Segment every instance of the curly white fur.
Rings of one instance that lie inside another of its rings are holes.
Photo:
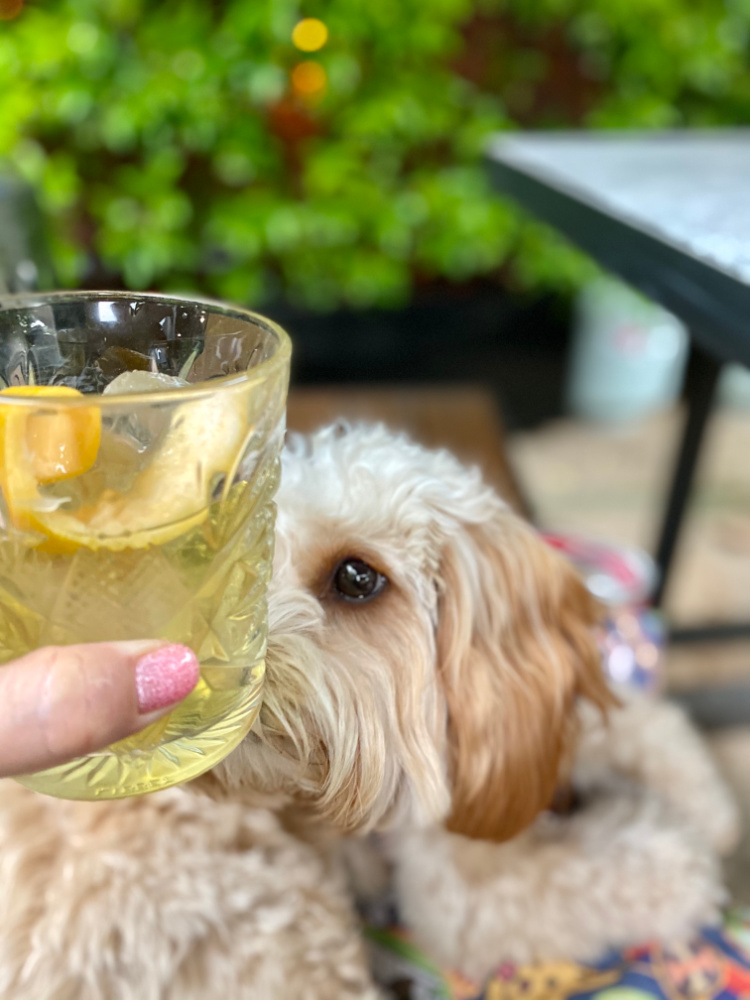
[[[105,804],[69,803],[46,799],[5,781],[0,802],[0,995],[5,1000],[251,1000],[287,996],[315,1000],[375,1000],[356,920],[340,877],[317,851],[285,833],[272,813],[204,799],[178,789],[137,800]]]

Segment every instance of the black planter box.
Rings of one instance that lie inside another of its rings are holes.
[[[339,311],[329,314],[306,313],[281,303],[262,310],[286,327],[294,342],[293,379],[296,384],[330,384],[386,382],[474,382],[486,385],[496,391],[509,428],[528,427],[561,414],[570,318],[569,304],[565,300],[550,296],[531,299],[511,295],[494,287],[468,291],[449,289],[422,293],[412,305],[400,310]]]

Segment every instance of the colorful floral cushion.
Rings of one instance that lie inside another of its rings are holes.
[[[407,933],[400,929],[371,927],[368,931],[375,977],[394,1000],[575,1000],[727,1000],[750,998],[750,910],[729,912],[721,928],[707,930],[688,945],[673,947],[655,944],[630,949],[611,955],[594,966],[563,961],[522,965],[505,964],[482,986],[438,969],[410,941]]]

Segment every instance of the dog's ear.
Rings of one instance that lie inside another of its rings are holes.
[[[447,546],[443,559],[438,634],[439,677],[445,692],[449,717],[449,761],[453,799],[447,828],[473,838],[503,841],[522,830],[553,801],[561,768],[575,732],[575,700],[582,695],[603,709],[616,702],[605,683],[594,627],[599,616],[597,605],[565,558],[550,548],[526,522],[504,509],[485,525],[465,527]]]

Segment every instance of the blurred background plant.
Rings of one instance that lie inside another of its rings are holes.
[[[46,217],[59,282],[69,285],[196,290],[253,305],[281,299],[309,309],[404,305],[418,287],[441,281],[462,284],[480,275],[513,288],[572,287],[591,271],[588,262],[492,195],[480,161],[487,133],[517,127],[659,127],[750,122],[749,0],[308,0],[0,0],[0,157],[35,189]]]

